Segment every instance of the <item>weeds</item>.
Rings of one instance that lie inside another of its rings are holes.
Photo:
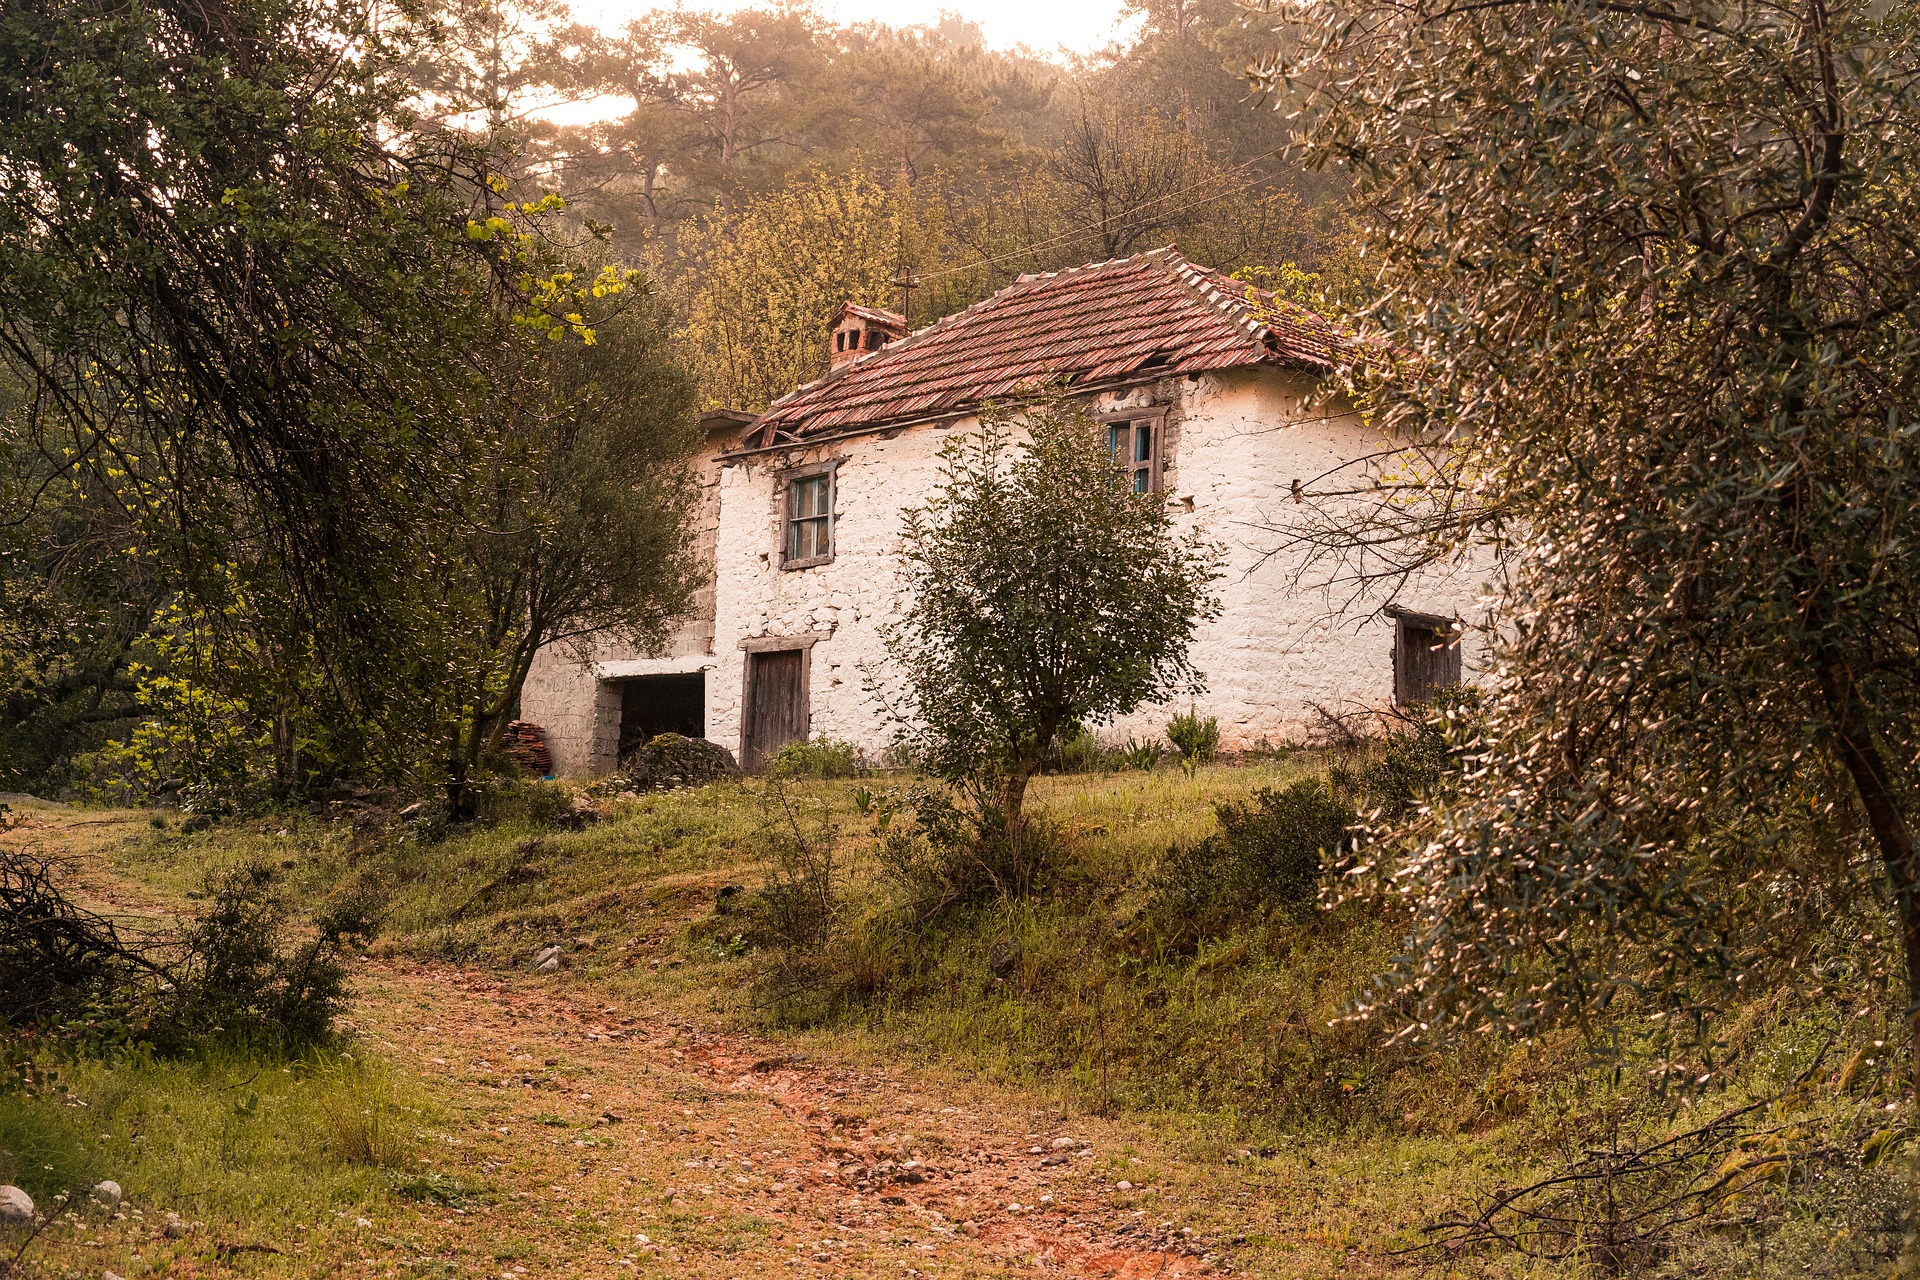
[[[854,777],[860,770],[860,753],[852,743],[830,738],[817,738],[806,741],[791,742],[782,747],[769,764],[767,772],[771,778],[793,778],[833,779]]]
[[[324,1042],[344,1001],[343,949],[372,939],[379,905],[364,883],[331,901],[314,917],[312,937],[290,941],[288,908],[274,887],[276,872],[258,858],[207,878],[208,905],[174,936],[125,934],[113,921],[75,906],[66,887],[75,877],[73,864],[20,848],[0,848],[0,1025],[75,1042],[146,1042],[175,1052],[213,1035],[264,1039],[291,1049]]]
[[[1112,757],[1119,767],[1151,772],[1158,766],[1165,754],[1165,745],[1154,739],[1142,741],[1129,738],[1125,744],[1114,749]]]
[[[964,808],[946,793],[921,786],[874,804],[879,860],[884,881],[897,893],[901,908],[914,923],[924,927],[956,907],[996,899],[1019,899],[1035,894],[1062,851],[1063,835],[1045,817],[1031,816],[1010,831],[995,811],[985,804]]]
[[[1167,737],[1181,753],[1180,762],[1188,777],[1192,779],[1200,765],[1212,762],[1218,753],[1220,734],[1217,718],[1212,716],[1202,717],[1191,706],[1187,712],[1175,715],[1166,728]]]

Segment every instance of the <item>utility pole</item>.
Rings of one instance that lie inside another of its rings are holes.
[[[902,316],[908,332],[912,332],[910,307],[912,290],[922,284],[922,278],[911,271],[903,259],[891,282],[896,287],[902,290]]]

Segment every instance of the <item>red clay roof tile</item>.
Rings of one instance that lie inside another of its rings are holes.
[[[771,444],[779,437],[800,438],[971,409],[986,401],[1014,397],[1054,381],[1091,385],[1137,373],[1167,376],[1269,362],[1329,373],[1342,339],[1324,318],[1190,262],[1171,247],[1136,256],[1028,277],[970,307],[781,397],[745,434],[748,444]]]

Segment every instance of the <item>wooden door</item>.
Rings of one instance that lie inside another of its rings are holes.
[[[805,699],[804,665],[808,651],[797,649],[748,653],[746,717],[741,765],[747,771],[760,771],[786,743],[807,738],[808,717]]]

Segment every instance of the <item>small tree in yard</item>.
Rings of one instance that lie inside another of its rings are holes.
[[[933,773],[960,790],[998,835],[1019,840],[1027,785],[1065,729],[1107,720],[1198,685],[1187,653],[1198,622],[1213,616],[1217,553],[1196,534],[1176,536],[1162,494],[1135,492],[1123,481],[1100,425],[1074,406],[1046,401],[1015,411],[986,413],[981,431],[948,444],[943,481],[931,501],[905,516],[903,617],[887,631],[888,647],[908,680],[904,741]],[[1017,426],[1030,438],[1016,444]]]
[[[1380,429],[1407,449],[1373,478],[1374,515],[1349,500],[1292,530],[1366,576],[1409,574],[1471,538],[1503,544],[1514,571],[1477,754],[1455,795],[1435,805],[1397,879],[1425,920],[1390,1002],[1412,1029],[1526,1032],[1552,1019],[1588,1020],[1626,995],[1685,1025],[1772,977],[1829,981],[1807,942],[1853,935],[1864,956],[1892,919],[1906,978],[1889,1016],[1920,1014],[1920,588],[1920,36],[1915,6],[1824,0],[1759,5],[1329,0],[1296,10],[1299,57],[1272,76],[1312,92],[1305,139],[1310,155],[1348,166],[1374,227],[1381,300],[1364,317],[1418,375],[1382,368],[1366,390]]]

